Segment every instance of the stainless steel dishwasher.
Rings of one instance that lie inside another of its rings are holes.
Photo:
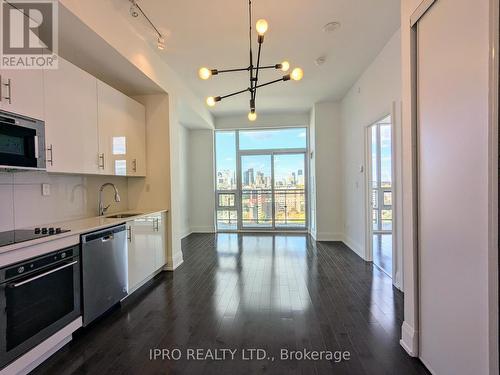
[[[82,250],[81,254],[82,264],[83,313],[83,326],[87,325],[117,303],[127,295],[128,285],[128,263],[126,225],[120,225],[84,235],[81,236]]]

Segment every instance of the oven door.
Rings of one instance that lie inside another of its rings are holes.
[[[76,319],[80,314],[80,261],[78,256],[51,265],[45,269],[0,285],[0,369],[31,349]]]
[[[46,165],[45,160],[45,152],[44,123],[40,121],[19,117],[1,112],[0,115],[0,167],[7,168],[36,169],[44,169]]]

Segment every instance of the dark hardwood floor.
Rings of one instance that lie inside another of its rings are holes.
[[[173,273],[163,273],[123,303],[122,307],[113,310],[90,327],[78,331],[74,340],[33,372],[39,374],[313,374],[428,374],[419,360],[410,358],[399,345],[403,308],[403,295],[393,288],[389,277],[372,265],[363,261],[342,243],[317,243],[305,235],[238,234],[194,234],[183,240],[184,264]],[[337,363],[333,360],[280,360],[281,349],[349,352],[351,358]],[[233,360],[197,360],[186,360],[187,349],[214,349],[238,349]],[[178,361],[163,359],[150,360],[150,349],[181,349],[183,359]],[[266,360],[243,360],[242,349],[259,348],[266,350]]]

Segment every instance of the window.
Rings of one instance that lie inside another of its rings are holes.
[[[239,131],[239,144],[240,150],[286,149],[305,149],[307,146],[307,129],[303,128],[296,128],[292,129],[268,130],[259,130]]]
[[[289,128],[287,129],[257,130],[225,131],[217,131],[215,136],[216,154],[216,184],[217,226],[218,230],[255,229],[261,228],[268,229],[302,229],[306,228],[307,198],[306,191],[307,181],[307,128]]]

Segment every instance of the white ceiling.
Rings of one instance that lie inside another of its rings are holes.
[[[307,111],[315,102],[341,99],[400,26],[400,0],[253,0],[254,20],[265,17],[270,24],[263,48],[262,61],[265,65],[278,63],[287,58],[292,65],[304,68],[304,79],[299,82],[284,82],[260,89],[257,98],[257,112]],[[193,0],[189,1],[169,0],[137,0],[140,5],[152,20],[166,36],[167,50],[159,52],[169,64],[199,97],[222,95],[248,87],[248,74],[244,72],[216,76],[206,82],[197,78],[197,69],[202,66],[222,69],[248,66],[248,0]],[[248,112],[248,93],[219,102],[213,110],[215,116]],[[144,19],[135,19],[130,16],[130,20],[146,37],[154,38]],[[322,26],[331,21],[341,22],[341,28],[331,33],[325,33]],[[281,72],[270,70],[260,76],[259,82],[280,78]],[[323,66],[316,66],[314,60],[320,56],[326,56],[327,60]]]

